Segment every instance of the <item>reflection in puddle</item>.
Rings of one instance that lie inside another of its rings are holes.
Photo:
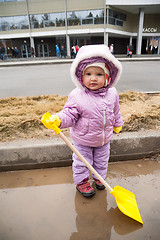
[[[91,199],[85,199],[80,196],[78,192],[76,192],[75,201],[75,209],[77,214],[76,221],[77,232],[72,233],[70,240],[79,239],[112,239],[110,235],[115,236],[114,231],[120,235],[125,235],[132,232],[137,230],[143,226],[132,220],[122,214],[117,207],[107,210],[108,203],[107,196],[109,193],[105,191],[98,191],[97,189],[96,196]],[[112,196],[112,204],[114,200]]]
[[[149,239],[158,240],[160,233],[160,207],[160,164],[155,161],[134,161],[134,162],[110,164],[109,167],[107,182],[113,187],[117,185],[121,186],[135,193],[137,203],[144,223],[144,227],[140,224],[121,213],[117,207],[115,199],[110,193],[105,190],[102,191],[96,190],[96,195],[92,198],[88,199],[83,197],[76,190],[72,178],[72,172],[71,167],[66,168],[38,170],[0,173],[0,240],[45,240],[84,240],[108,240],[112,239],[117,240],[132,240],[139,239],[144,240]]]
[[[25,240],[46,239],[69,239],[71,232],[77,231],[74,223],[76,215],[74,208],[74,199],[75,189],[73,184],[64,184],[60,185],[33,187],[10,189],[0,190],[0,210],[1,214],[0,221],[0,233],[1,239],[12,240],[17,240],[21,239]]]

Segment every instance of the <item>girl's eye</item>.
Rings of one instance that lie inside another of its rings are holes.
[[[91,74],[90,73],[86,73],[86,75],[90,76]]]
[[[104,75],[100,73],[98,74],[97,75],[97,76],[101,76]]]

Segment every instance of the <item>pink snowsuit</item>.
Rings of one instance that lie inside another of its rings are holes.
[[[77,86],[70,94],[66,103],[62,111],[57,114],[61,120],[60,129],[70,127],[70,134],[75,146],[79,151],[101,176],[105,179],[107,171],[109,157],[110,155],[110,141],[113,135],[113,126],[118,127],[123,125],[123,121],[120,113],[119,98],[116,89],[113,87],[114,83],[118,81],[121,71],[121,64],[110,52],[108,48],[104,45],[88,45],[80,48],[76,58],[73,62],[71,68],[71,75],[72,79]],[[108,86],[94,91],[87,89],[83,84],[81,80],[82,73],[85,67],[94,62],[105,62],[109,66],[111,81]],[[89,177],[89,171],[85,165],[79,160],[75,154],[73,154],[73,179],[76,184],[80,184],[85,178]]]

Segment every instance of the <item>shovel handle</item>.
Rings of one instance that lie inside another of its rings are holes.
[[[65,136],[57,126],[55,123],[51,124],[49,120],[47,119],[51,117],[51,114],[47,113],[42,116],[41,121],[47,128],[52,129],[56,132],[55,133],[59,135],[62,139],[68,146],[78,157],[86,166],[99,180],[107,189],[116,199],[117,205],[121,212],[139,222],[143,224],[138,208],[135,198],[133,193],[129,192],[129,191],[122,188],[118,186],[115,187],[114,190],[110,187],[107,183],[96,171],[87,161],[72,144]],[[117,190],[118,188],[119,190],[118,192]],[[127,196],[128,194],[128,198]],[[118,199],[117,197],[118,195]]]
[[[78,157],[87,167],[99,180],[107,189],[110,192],[114,191],[113,190],[107,183],[97,172],[88,162],[80,153],[73,145],[66,137],[61,131],[58,135],[61,137],[61,138],[68,146]]]
[[[46,127],[50,129],[53,129],[57,135],[59,135],[62,139],[68,146],[78,157],[86,166],[99,180],[107,189],[110,193],[114,190],[107,184],[107,183],[96,171],[88,162],[79,152],[65,136],[61,131],[56,124],[52,124],[48,121],[49,120],[47,119],[51,117],[51,114],[47,112],[48,113],[46,113],[42,116],[41,121],[44,125]]]

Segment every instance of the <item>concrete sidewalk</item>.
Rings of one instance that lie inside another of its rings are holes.
[[[72,153],[68,146],[59,138],[52,138],[54,139],[42,140],[28,140],[16,141],[4,143],[0,142],[0,171],[16,170],[27,169],[32,169],[50,167],[59,167],[70,166],[72,162]],[[118,134],[114,134],[113,138],[111,142],[111,151],[110,162],[122,161],[129,160],[135,160],[151,156],[155,154],[160,153],[160,130],[152,131],[154,130],[149,130],[150,131],[129,132]]]
[[[50,57],[46,58],[30,58],[26,59],[22,58],[12,59],[8,59],[4,61],[0,61],[0,67],[19,66],[32,65],[57,64],[65,64],[74,62],[72,61],[74,60],[69,58],[63,59],[65,58],[59,59],[58,59],[55,57]],[[126,57],[126,55],[115,55],[115,56],[118,60],[122,62],[131,61],[160,61],[160,55],[133,55],[133,57],[131,58]]]

